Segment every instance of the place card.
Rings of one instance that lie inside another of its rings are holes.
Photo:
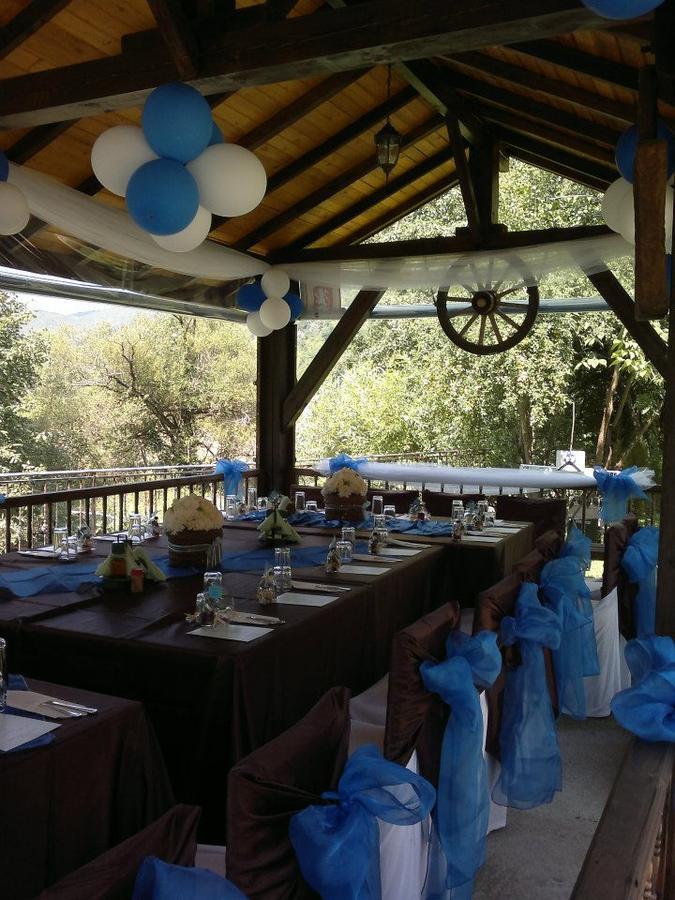
[[[57,698],[31,691],[11,690],[7,692],[7,705],[17,709],[47,717],[53,719],[62,719],[75,717],[72,712],[68,712],[65,708],[59,708],[51,705],[48,701],[59,700]]]
[[[343,585],[328,584],[311,582],[293,579],[291,586],[299,590],[314,590],[330,592],[346,592],[351,590],[351,588]]]
[[[395,562],[399,560],[389,558],[381,551],[377,554],[369,554],[353,553],[351,558],[353,560],[365,562]],[[388,556],[390,557],[394,554],[390,554]]]
[[[0,751],[5,752],[11,751],[44,735],[59,727],[59,725],[25,717],[13,715],[7,712],[0,714]]]
[[[315,594],[291,592],[286,592],[277,596],[276,603],[281,604],[318,607],[322,607],[338,599],[338,596],[327,596],[319,594]]]
[[[421,553],[424,548],[420,547],[415,549],[393,548],[387,548],[379,551],[379,555],[385,557],[406,557],[415,555]]]
[[[261,627],[232,624],[225,623],[225,624],[210,626],[203,626],[189,632],[187,634],[241,642],[249,642],[268,634],[272,633],[274,629]]]
[[[379,576],[392,570],[390,568],[370,566],[365,566],[351,565],[342,565],[339,570],[339,574],[365,575],[368,576]]]
[[[484,533],[478,534],[464,534],[461,540],[469,542],[498,543],[504,539],[503,536],[491,536]]]

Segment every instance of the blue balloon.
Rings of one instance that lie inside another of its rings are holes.
[[[159,156],[186,163],[198,156],[207,146],[212,136],[213,124],[210,107],[204,97],[196,90],[188,85],[180,83],[170,83],[158,87],[150,94],[145,103],[142,114],[142,126],[146,139],[152,148]]]
[[[225,143],[224,135],[218,125],[214,121],[213,123],[211,137],[209,141],[208,146]]]
[[[248,312],[257,312],[266,298],[266,296],[261,287],[259,280],[255,282],[243,285],[239,289],[237,293],[237,305],[242,309]]]
[[[147,232],[157,235],[170,235],[182,230],[192,221],[199,207],[199,193],[196,181],[183,165],[171,159],[156,159],[143,164],[134,173],[128,183],[126,199],[128,210],[133,220]]]
[[[9,162],[7,157],[4,152],[0,150],[0,182],[4,182],[7,181],[9,173]]]
[[[622,20],[635,18],[643,15],[653,10],[661,4],[664,0],[581,0],[585,5],[600,15],[607,18]]]
[[[283,298],[288,304],[291,310],[291,319],[294,321],[299,318],[304,310],[304,305],[299,296],[289,291]]]
[[[638,131],[637,126],[632,126],[622,134],[617,143],[615,155],[617,167],[624,178],[632,184],[634,177],[633,172],[635,155],[638,142]],[[675,172],[675,136],[662,121],[658,119],[657,126],[657,137],[666,140],[668,147],[668,178]]]

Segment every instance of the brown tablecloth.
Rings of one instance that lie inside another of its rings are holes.
[[[99,709],[96,715],[61,721],[53,742],[42,747],[0,754],[0,896],[15,900],[33,897],[43,889],[145,827],[173,806],[173,795],[157,743],[140,703],[29,679],[30,689]]]

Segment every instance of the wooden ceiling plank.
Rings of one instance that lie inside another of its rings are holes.
[[[199,62],[199,47],[191,24],[186,15],[180,0],[147,0],[167,50],[175,65],[180,79],[187,80],[196,76]]]
[[[6,24],[0,31],[0,60],[5,58],[32,35],[46,24],[67,6],[70,0],[32,0],[29,4]]]
[[[443,0],[367,0],[357,5],[213,35],[212,43],[203,47],[201,75],[191,82],[206,95],[253,85],[274,83],[360,68],[377,63],[395,62],[476,49],[487,45],[516,42],[526,37],[543,37],[580,28],[604,27],[608,23],[576,0],[485,0],[477,10],[474,0],[457,0],[452,5]],[[150,89],[177,76],[174,62],[165,52],[131,53],[0,80],[0,127],[26,127],[89,115],[111,109],[140,105]]]
[[[630,66],[572,48],[552,40],[521,42],[512,44],[509,48],[540,60],[602,81],[608,84],[633,91],[637,97],[638,85],[638,70]]]

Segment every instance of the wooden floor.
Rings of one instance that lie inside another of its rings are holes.
[[[581,723],[564,716],[559,725],[559,737],[563,759],[563,790],[552,804],[527,811],[509,810],[507,828],[488,837],[487,861],[475,883],[474,900],[503,900],[507,897],[516,900],[568,900],[617,772],[628,741],[628,735],[611,719],[591,719]]]

